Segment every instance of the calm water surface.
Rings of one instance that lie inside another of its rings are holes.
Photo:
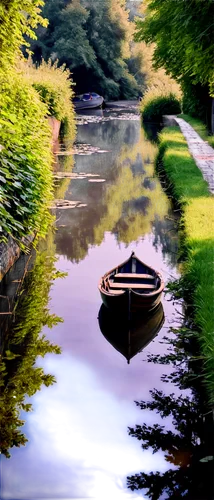
[[[146,473],[153,471],[165,472],[169,469],[175,469],[175,463],[170,463],[163,451],[153,454],[151,448],[143,450],[139,441],[128,434],[128,428],[137,425],[163,423],[159,414],[136,406],[135,401],[150,399],[150,390],[156,388],[168,395],[172,392],[178,395],[181,391],[170,383],[166,384],[160,379],[163,373],[170,374],[172,367],[147,362],[147,354],[165,354],[167,345],[161,342],[171,326],[178,326],[180,307],[169,300],[169,296],[162,296],[165,320],[157,336],[127,364],[126,358],[108,342],[100,330],[98,319],[101,303],[97,285],[101,275],[130,256],[134,250],[138,257],[162,272],[166,284],[171,279],[178,276],[176,220],[169,201],[154,173],[153,163],[157,147],[146,139],[138,115],[114,112],[113,116],[108,110],[104,121],[79,124],[77,142],[97,147],[100,151],[89,154],[75,154],[73,160],[71,155],[58,155],[55,167],[56,172],[67,172],[67,176],[56,180],[56,199],[77,202],[76,208],[55,208],[57,231],[47,242],[49,254],[57,257],[56,268],[67,273],[65,278],[57,278],[51,289],[49,306],[52,312],[62,317],[64,321],[51,330],[45,327],[43,333],[62,348],[61,355],[49,354],[37,361],[44,371],[55,375],[57,383],[38,392],[31,398],[33,412],[21,415],[25,419],[24,432],[29,440],[25,447],[12,448],[10,460],[3,458],[1,462],[1,498],[11,500],[62,499],[78,499],[82,498],[123,500],[145,498],[142,491],[131,491],[126,484],[126,477],[142,471]],[[166,420],[168,430],[173,428],[170,415]],[[68,175],[70,171],[79,175],[71,179]],[[169,498],[163,494],[159,498]]]

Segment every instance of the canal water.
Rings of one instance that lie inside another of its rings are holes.
[[[166,363],[170,340],[173,336],[172,328],[178,328],[182,320],[182,305],[174,302],[169,294],[163,294],[162,306],[151,325],[142,318],[137,331],[137,344],[128,365],[126,348],[117,337],[117,329],[123,328],[127,336],[126,325],[121,317],[108,318],[104,315],[97,285],[100,277],[108,270],[129,257],[132,251],[142,260],[162,273],[166,284],[179,276],[178,251],[177,216],[154,171],[156,144],[148,139],[136,109],[107,110],[79,116],[77,142],[74,153],[59,146],[55,161],[56,197],[53,212],[56,217],[56,231],[50,234],[39,250],[29,273],[29,281],[34,268],[40,273],[30,286],[31,298],[25,307],[30,308],[30,315],[20,309],[17,313],[21,325],[20,332],[28,327],[31,332],[37,328],[52,343],[61,347],[61,354],[48,353],[44,356],[32,357],[32,364],[36,360],[35,368],[42,368],[46,374],[54,375],[56,383],[43,387],[25,400],[34,406],[31,412],[20,411],[25,424],[21,429],[27,439],[25,446],[10,447],[11,458],[1,458],[1,500],[67,499],[130,500],[147,497],[150,473],[159,473],[150,482],[155,493],[148,498],[194,498],[185,494],[188,485],[177,477],[177,487],[170,478],[179,470],[190,451],[187,446],[180,450],[179,460],[172,450],[174,444],[155,448],[155,432],[161,434],[159,426],[165,426],[169,441],[174,442],[173,432],[183,434],[175,425],[175,411],[164,411],[161,405],[168,404],[190,394],[190,390],[175,383],[173,363]],[[48,310],[63,319],[50,329],[45,325]],[[140,473],[147,475],[147,488],[138,489]],[[53,264],[58,272],[50,288],[50,269]],[[153,409],[135,402],[157,400]],[[178,496],[168,496],[167,486],[171,492],[178,487]],[[165,483],[161,490],[157,482],[163,475]],[[31,368],[27,368],[23,377],[31,376]],[[147,445],[142,449],[142,434]],[[50,300],[44,307],[44,297]],[[14,386],[14,398],[18,397]],[[135,480],[126,480],[135,475]],[[187,457],[184,470],[188,463]]]

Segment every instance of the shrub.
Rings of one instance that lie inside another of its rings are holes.
[[[23,69],[28,80],[39,93],[41,100],[48,106],[48,114],[56,118],[61,121],[63,133],[66,137],[73,141],[75,137],[76,128],[75,125],[75,114],[72,101],[72,97],[74,96],[73,87],[72,89],[73,84],[69,70],[64,67],[66,66],[57,67],[57,61],[53,64],[50,60],[46,62],[43,60],[39,67],[34,66],[31,59],[27,61],[20,63],[22,68]]]
[[[142,102],[141,109],[142,115],[144,121],[153,122],[161,122],[163,114],[176,114],[181,113],[181,108],[180,103],[177,97],[171,93],[168,95],[159,95],[155,96],[153,91],[149,90],[145,95]]]
[[[21,238],[28,234],[37,233],[44,236],[51,219],[48,208],[52,197],[52,171],[51,134],[48,122],[44,117],[48,112],[47,106],[40,101],[38,94],[22,74],[12,69],[9,73],[0,72],[0,177],[0,239],[4,240],[4,234],[8,233],[21,244]]]

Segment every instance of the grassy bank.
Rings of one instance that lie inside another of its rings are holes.
[[[210,401],[214,405],[214,312],[213,308],[214,300],[214,268],[213,264],[214,258],[214,199],[209,193],[207,184],[191,156],[185,140],[178,127],[170,127],[163,130],[159,137],[160,141],[157,159],[157,167],[164,170],[169,181],[170,188],[174,198],[182,208],[183,242],[186,257],[183,276],[181,280],[181,287],[183,296],[193,307],[193,317],[196,333],[200,346],[204,370],[204,376]]]

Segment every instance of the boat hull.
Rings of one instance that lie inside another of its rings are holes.
[[[132,313],[137,312],[140,310],[149,311],[153,310],[160,304],[162,296],[162,292],[158,292],[152,296],[141,295],[136,293],[132,290],[123,292],[123,294],[119,295],[108,294],[100,289],[100,294],[103,302],[106,307],[110,309],[118,310],[127,310],[130,306],[130,310]]]
[[[148,311],[148,312],[152,311],[160,304],[164,287],[164,283],[161,274],[143,262],[135,256],[134,252],[132,252],[131,257],[126,261],[116,267],[105,274],[101,279],[98,286],[103,303],[107,308],[117,310],[127,310],[131,313],[141,310]]]
[[[76,110],[87,109],[94,109],[98,108],[102,106],[104,100],[103,97],[99,97],[99,98],[92,99],[84,101],[82,100],[73,103]]]

